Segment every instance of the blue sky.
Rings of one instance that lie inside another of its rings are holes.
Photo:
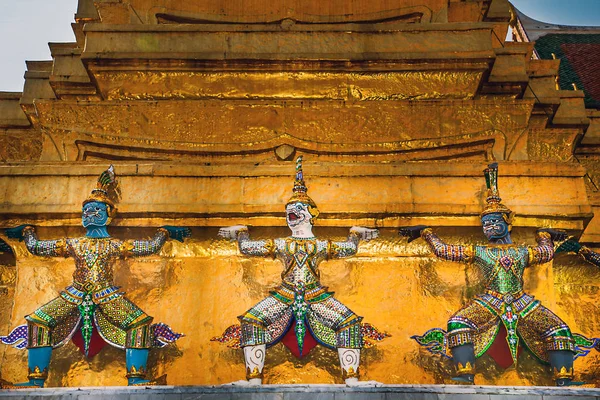
[[[532,18],[540,21],[558,24],[592,26],[600,26],[600,0],[509,0],[519,11]]]
[[[22,91],[25,66],[25,60],[51,60],[47,42],[73,42],[74,38],[70,25],[73,21],[77,6],[77,0],[0,0],[0,71],[0,91]],[[532,18],[546,22],[562,24],[579,25],[600,25],[600,0],[513,0],[513,4],[521,11]]]

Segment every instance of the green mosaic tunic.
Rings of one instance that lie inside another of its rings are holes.
[[[526,246],[504,245],[471,246],[447,245],[429,229],[424,229],[422,236],[436,255],[442,259],[475,264],[482,273],[486,287],[485,293],[478,295],[452,316],[448,322],[447,347],[450,348],[473,343],[477,358],[486,352],[497,336],[501,323],[505,326],[507,333],[507,343],[514,363],[517,363],[518,346],[521,342],[543,361],[548,361],[547,350],[562,350],[575,351],[575,344],[569,327],[558,317],[531,296],[523,292],[523,272],[528,266],[550,262],[554,255],[553,243],[547,233],[539,233],[537,238],[538,246],[532,247]]]

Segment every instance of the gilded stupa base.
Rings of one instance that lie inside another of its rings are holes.
[[[484,240],[480,221],[485,189],[480,173],[491,162],[499,162],[507,207],[516,212],[511,235],[516,243],[532,246],[536,228],[563,229],[596,252],[600,247],[600,111],[585,108],[584,91],[557,89],[560,59],[533,59],[534,43],[503,42],[516,19],[507,0],[421,0],[283,1],[76,0],[73,42],[50,44],[52,60],[28,61],[23,93],[0,92],[0,335],[4,335],[71,283],[73,260],[33,258],[19,240],[7,238],[3,229],[32,224],[42,238],[56,239],[81,236],[81,193],[88,193],[90,181],[113,163],[124,191],[110,229],[116,239],[149,238],[160,225],[191,226],[194,236],[184,243],[168,242],[158,256],[118,261],[113,279],[145,313],[185,334],[177,343],[148,354],[148,377],[168,376],[171,385],[217,385],[245,378],[243,352],[209,341],[235,322],[238,314],[265,297],[280,282],[281,264],[273,260],[241,257],[235,244],[217,237],[219,227],[245,223],[257,239],[287,236],[283,205],[289,196],[289,176],[295,157],[305,156],[304,171],[320,212],[314,235],[342,240],[352,225],[379,228],[380,237],[362,246],[354,259],[323,262],[320,278],[343,304],[392,337],[360,354],[361,380],[425,386],[350,388],[342,384],[338,353],[319,345],[299,361],[281,344],[271,347],[265,360],[263,388],[202,386],[106,389],[126,382],[125,352],[109,345],[93,358],[86,358],[72,342],[53,351],[45,388],[30,395],[121,399],[132,394],[160,398],[294,398],[362,398],[493,398],[501,394],[542,397],[539,387],[554,384],[551,369],[524,350],[516,368],[502,369],[488,354],[477,359],[475,383],[489,385],[529,385],[529,389],[448,386],[456,368],[450,359],[433,357],[410,338],[434,326],[444,326],[451,315],[483,290],[483,282],[474,267],[434,259],[422,239],[411,243],[398,236],[398,226],[428,225],[448,241],[474,246]],[[525,270],[525,290],[558,315],[574,331],[600,338],[600,269],[574,254],[560,254],[552,262]],[[21,383],[27,375],[27,351],[3,345],[0,357],[0,379]],[[600,351],[575,361],[575,380],[600,386]],[[542,389],[555,398],[574,393],[600,397],[596,391]],[[23,392],[0,391],[0,399],[28,396]]]

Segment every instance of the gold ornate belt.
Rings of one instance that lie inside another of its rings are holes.
[[[522,297],[525,294],[523,290],[517,291],[519,292],[509,293],[504,293],[504,294],[491,290],[487,289],[485,293],[494,297],[499,300],[501,300],[508,304],[510,304]]]

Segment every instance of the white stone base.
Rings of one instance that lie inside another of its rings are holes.
[[[144,387],[94,387],[72,388],[49,388],[34,390],[0,390],[0,400],[32,399],[39,400],[102,400],[106,399],[123,400],[249,400],[404,400],[559,400],[563,399],[584,400],[600,400],[600,389],[582,388],[484,386],[436,385],[386,385],[379,387],[359,387],[353,388],[343,385],[286,385],[240,386],[224,385],[222,386],[166,386]]]

